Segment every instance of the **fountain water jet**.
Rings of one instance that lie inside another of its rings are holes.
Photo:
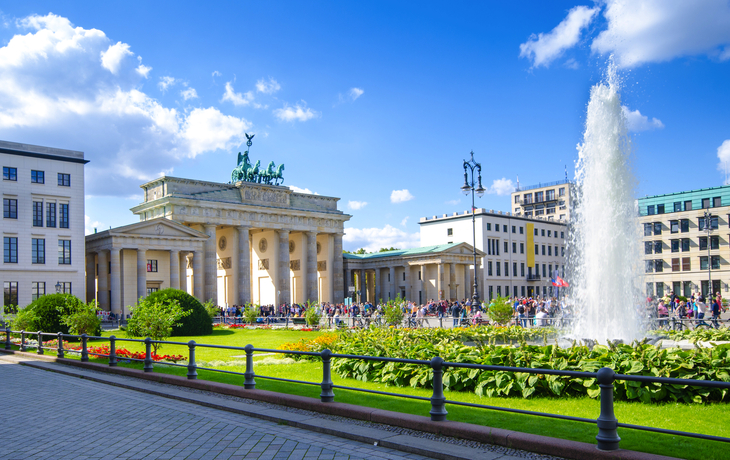
[[[620,86],[615,67],[612,62],[608,67],[605,81],[592,87],[587,113],[583,143],[578,146],[579,158],[576,164],[576,185],[573,218],[569,231],[568,250],[568,270],[572,283],[569,296],[574,307],[575,319],[572,336],[578,339],[589,338],[604,343],[618,338],[628,343],[643,336],[637,308],[643,301],[639,284],[641,269],[637,212],[635,206],[634,192],[636,183],[629,164],[631,146],[619,94]]]

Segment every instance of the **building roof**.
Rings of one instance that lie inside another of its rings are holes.
[[[17,143],[5,141],[0,141],[0,153],[45,159],[85,164],[90,161],[84,159],[84,152],[56,148],[26,144]]]
[[[490,210],[488,211],[482,208],[476,208],[474,212],[475,216],[493,217],[520,220],[522,221],[531,222],[553,224],[567,226],[566,222],[558,220],[550,220],[546,217],[538,216],[527,216],[515,215],[508,211],[506,212]],[[455,212],[451,215],[444,214],[442,217],[437,216],[429,217],[421,217],[418,225],[420,225],[444,222],[448,220],[471,219],[472,214],[468,209],[461,214]]]
[[[641,198],[637,200],[640,216],[644,216],[649,215],[647,207],[652,206],[664,205],[664,213],[669,213],[674,212],[674,203],[679,203],[679,211],[685,211],[685,201],[692,201],[692,210],[702,209],[702,199],[710,199],[718,197],[721,199],[721,206],[730,206],[730,185],[700,189],[676,192],[667,194],[648,196]],[[658,209],[655,208],[654,214],[659,214]],[[716,206],[712,202],[711,206]]]
[[[441,253],[462,245],[467,246],[471,249],[471,244],[460,242],[452,243],[399,250],[386,251],[366,254],[360,254],[344,253],[343,256],[346,259],[361,260],[372,260],[387,257],[415,256],[420,255]],[[477,250],[477,254],[483,255],[483,251]]]

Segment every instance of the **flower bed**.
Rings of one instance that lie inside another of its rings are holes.
[[[120,359],[134,359],[145,360],[145,352],[132,352],[124,348],[116,348],[115,355]],[[158,362],[164,361],[176,363],[188,360],[182,355],[160,355],[152,352],[151,357],[153,361]],[[103,345],[98,347],[91,346],[87,346],[87,350],[90,355],[102,358],[108,357],[110,353],[110,345]],[[63,348],[65,352],[77,353],[81,353],[82,346],[63,341]],[[58,348],[58,339],[54,339],[43,343],[43,347],[48,351]],[[26,340],[26,347],[37,348],[37,340]],[[20,339],[11,339],[11,342],[16,345],[20,345]]]

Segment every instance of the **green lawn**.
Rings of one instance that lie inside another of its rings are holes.
[[[637,402],[615,402],[615,410],[619,422],[730,437],[730,414],[727,403],[692,405],[676,403],[648,404]],[[574,422],[488,410],[448,405],[448,419],[591,443],[595,443],[596,424]],[[728,446],[720,442],[706,441],[627,429],[619,429],[622,448],[694,459],[720,458],[724,455]],[[599,401],[588,398],[497,398],[479,397],[473,393],[447,392],[446,397],[451,400],[596,419],[599,413]],[[250,343],[259,348],[276,348],[282,344],[318,334],[311,332],[255,330],[216,330],[213,335],[202,337],[176,337],[175,341],[186,342],[192,339],[202,343],[241,346]],[[335,401],[427,416],[430,409],[430,403],[402,398],[335,389]],[[322,379],[322,363],[302,361],[290,364],[269,364],[281,356],[258,357],[255,372],[259,375],[292,379],[319,383]],[[257,378],[257,388],[267,390],[318,398],[320,389],[316,386],[280,382]],[[381,384],[341,378],[333,373],[333,382],[338,385],[428,397],[432,392],[422,389],[389,387]],[[201,361],[232,361],[241,360],[242,351],[201,348],[196,349],[196,360]],[[238,385],[243,385],[243,376],[199,370],[199,378]],[[186,346],[166,345],[160,352],[164,354],[188,354]],[[155,372],[184,375],[185,369],[156,364]],[[124,347],[132,351],[143,351],[144,344],[118,342],[118,347]],[[244,372],[243,366],[226,366],[225,370]],[[141,368],[141,363],[122,364],[126,367]],[[93,341],[89,345],[98,346],[109,341]],[[121,337],[124,332],[114,332]]]

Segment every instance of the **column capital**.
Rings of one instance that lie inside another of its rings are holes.
[[[289,235],[291,231],[290,229],[276,229],[276,231],[280,236]]]

